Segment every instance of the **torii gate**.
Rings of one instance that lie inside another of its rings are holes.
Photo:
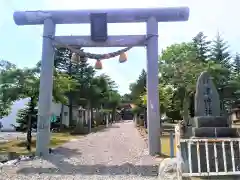
[[[147,109],[148,131],[149,153],[151,155],[155,155],[156,153],[160,153],[160,124],[159,101],[158,86],[159,82],[158,71],[158,60],[159,56],[158,51],[158,22],[187,21],[189,16],[189,7],[180,7],[178,8],[155,8],[133,9],[116,9],[94,10],[88,10],[36,11],[18,11],[14,13],[14,20],[17,25],[44,25],[43,30],[42,58],[40,82],[39,107],[37,139],[36,154],[42,156],[48,155],[49,151],[48,147],[50,140],[50,130],[49,111],[51,107],[52,97],[53,72],[54,58],[54,50],[51,37],[59,42],[77,47],[118,47],[141,46],[147,46]],[[146,40],[146,35],[111,36],[106,36],[105,40],[98,42],[94,41],[88,36],[55,36],[55,32],[56,24],[76,24],[91,23],[91,15],[96,14],[105,14],[107,23],[123,23],[146,22],[147,39],[149,36],[150,38]],[[145,37],[146,41],[142,41]]]

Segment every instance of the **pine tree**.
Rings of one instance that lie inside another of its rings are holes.
[[[17,118],[16,121],[18,124],[17,128],[21,131],[26,132],[28,128],[29,115],[31,118],[31,124],[32,128],[36,129],[37,127],[37,116],[38,110],[34,108],[36,108],[36,103],[30,100],[27,104],[28,105],[24,108],[19,110],[17,114]]]
[[[240,75],[240,55],[237,53],[233,60],[233,69],[236,74],[236,75]]]
[[[16,121],[19,125],[17,128],[21,131],[27,131],[27,138],[26,149],[29,151],[31,151],[32,133],[32,128],[37,128],[37,116],[38,110],[36,109],[37,103],[36,98],[30,98],[30,100],[28,103],[26,108],[19,110]]]
[[[71,58],[72,54],[70,50],[65,48],[59,48],[55,50],[55,53],[54,66],[57,70],[57,71],[65,73],[72,77],[73,73],[72,72],[74,64],[73,63],[71,60]],[[68,106],[69,108],[69,124],[70,126],[73,125],[73,93],[75,92],[71,91],[67,93],[68,101],[67,107]]]
[[[90,89],[92,79],[94,78],[95,72],[94,68],[87,63],[87,58],[85,57],[80,57],[80,61],[79,62],[75,62],[73,67],[72,68],[72,77],[77,81],[79,85],[77,89],[74,93],[75,95],[76,93],[76,97],[80,97],[78,96],[81,95],[81,97],[76,99],[74,103],[77,104],[81,104],[84,108],[87,104],[86,99],[88,99],[89,91],[89,87]]]
[[[229,106],[230,103],[231,105],[231,101],[228,97],[229,92],[231,92],[232,91],[230,86],[229,81],[231,78],[231,66],[230,62],[231,56],[228,48],[229,48],[228,44],[221,36],[219,32],[218,32],[215,38],[212,43],[211,54],[211,60],[212,60],[217,64],[221,65],[221,69],[218,69],[216,72],[217,76],[215,76],[215,82],[219,92],[221,107],[223,113]]]
[[[71,67],[71,55],[72,55],[71,51],[65,48],[59,48],[55,50],[54,67],[59,71],[63,72],[70,73],[69,70]]]
[[[226,87],[230,78],[231,74],[231,67],[230,62],[231,56],[229,52],[227,42],[221,37],[219,33],[217,33],[215,40],[214,39],[212,43],[211,56],[211,60],[212,60],[216,63],[221,65],[222,67],[223,68],[219,69],[218,75],[215,84],[216,82],[217,87],[221,89]]]
[[[72,78],[78,82],[78,85],[74,91],[73,90],[71,91],[67,94],[68,98],[69,116],[69,121],[70,125],[74,125],[73,114],[73,106],[76,105],[83,104],[83,106],[86,105],[86,96],[90,83],[91,80],[95,74],[94,68],[90,66],[87,62],[87,58],[83,56],[81,58],[80,56],[80,61],[73,62],[71,59],[72,55],[71,51],[65,48],[58,48],[60,49],[56,49],[54,64],[55,68],[59,71],[66,73],[72,77]],[[83,51],[83,49],[80,50]],[[81,97],[78,96],[81,95]]]
[[[221,64],[222,65],[226,68],[230,68],[230,62],[231,56],[229,52],[227,42],[225,41],[224,40],[218,32],[214,41],[213,39],[211,53],[211,59],[217,63]]]
[[[136,82],[131,84],[130,83],[130,88],[131,94],[130,94],[133,100],[136,104],[141,103],[139,102],[138,101],[139,97],[145,93],[146,91],[146,82],[147,74],[145,70],[143,69]]]
[[[239,89],[240,85],[240,56],[237,52],[234,58],[233,57],[232,68],[232,73],[233,71],[230,82],[229,81],[230,85],[230,88],[231,86],[233,90],[231,90],[235,93],[232,93],[233,97],[232,96],[233,101],[239,100],[240,98],[240,93]]]
[[[197,60],[204,62],[208,60],[209,55],[208,53],[210,48],[209,46],[211,43],[211,41],[207,41],[207,36],[204,35],[203,32],[199,32],[193,39],[193,44],[196,50],[197,58]]]

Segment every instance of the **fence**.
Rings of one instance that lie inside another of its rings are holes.
[[[175,127],[175,138],[177,149],[176,155],[179,160],[177,166],[178,172],[178,176],[179,180],[183,177],[206,176],[223,176],[236,175],[240,175],[240,138],[209,138],[187,139],[181,139],[180,127],[179,125]]]

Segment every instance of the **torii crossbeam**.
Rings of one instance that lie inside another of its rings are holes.
[[[147,37],[153,36],[146,41],[148,42],[138,44],[138,46],[147,46],[147,109],[148,131],[149,153],[151,155],[155,155],[156,153],[160,153],[160,124],[159,101],[158,86],[159,82],[158,73],[158,22],[188,21],[189,15],[189,8],[185,7],[178,7],[176,8],[154,8],[122,9],[85,10],[41,11],[18,11],[14,13],[14,20],[17,25],[44,25],[43,33],[42,58],[40,84],[38,123],[37,140],[37,147],[36,154],[44,156],[48,155],[49,151],[48,147],[50,139],[50,129],[49,112],[51,108],[52,97],[54,51],[52,39],[45,37],[53,37],[56,41],[76,47],[120,47],[131,46],[140,40],[146,37],[146,35],[118,36],[109,36],[107,41],[103,42],[95,42],[90,39],[90,36],[55,36],[55,32],[56,24],[77,24],[90,23],[90,14],[99,13],[105,13],[107,16],[107,23],[123,23],[146,22]]]

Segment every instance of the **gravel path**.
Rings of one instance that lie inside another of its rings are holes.
[[[147,146],[145,141],[141,138],[132,121],[126,121],[128,122],[117,123],[106,129],[100,132],[90,134],[75,141],[66,144],[55,151],[55,154],[50,155],[46,160],[40,159],[35,159],[31,161],[23,161],[13,167],[3,167],[2,172],[0,169],[0,178],[5,180],[10,179],[18,180],[19,179],[42,179],[85,180],[130,180],[157,180],[157,163],[155,159],[147,155]]]

